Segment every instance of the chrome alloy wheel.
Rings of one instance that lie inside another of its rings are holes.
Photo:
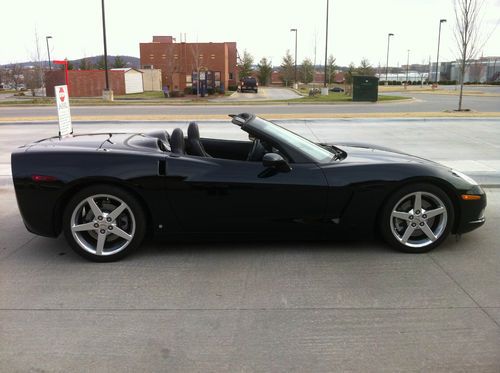
[[[100,256],[108,256],[116,254],[125,249],[130,243],[134,237],[136,226],[135,218],[133,212],[127,204],[119,198],[106,194],[96,194],[88,197],[81,201],[72,212],[70,223],[71,225],[71,234],[78,245],[84,250],[93,255]]]
[[[395,238],[402,244],[409,247],[418,248],[422,248],[431,244],[440,238],[446,230],[448,215],[446,206],[440,198],[433,194],[428,192],[419,191],[413,193],[407,194],[396,203],[390,215],[390,225],[391,231]]]

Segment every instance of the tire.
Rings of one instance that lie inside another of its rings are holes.
[[[420,183],[403,187],[394,193],[387,201],[383,207],[380,217],[380,230],[385,241],[400,251],[410,253],[425,253],[440,245],[449,234],[454,221],[454,210],[451,200],[443,190],[431,184]]]
[[[97,262],[110,262],[120,260],[140,246],[146,232],[146,218],[142,207],[132,195],[121,188],[109,185],[94,185],[79,191],[69,202],[64,210],[62,225],[65,238],[76,253],[85,258]]]

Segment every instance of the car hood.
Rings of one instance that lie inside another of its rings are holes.
[[[346,153],[346,157],[342,161],[342,163],[373,164],[404,163],[414,163],[423,164],[440,167],[449,168],[436,162],[416,156],[394,149],[382,146],[372,144],[360,143],[329,143],[328,146],[334,146],[342,150]]]

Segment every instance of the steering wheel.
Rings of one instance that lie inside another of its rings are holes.
[[[263,156],[266,152],[266,150],[259,139],[255,139],[253,142],[252,148],[249,153],[247,157],[247,161],[258,161],[262,160]]]

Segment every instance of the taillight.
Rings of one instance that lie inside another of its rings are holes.
[[[57,181],[57,178],[55,176],[41,175],[32,175],[32,180],[35,182],[52,182]]]

